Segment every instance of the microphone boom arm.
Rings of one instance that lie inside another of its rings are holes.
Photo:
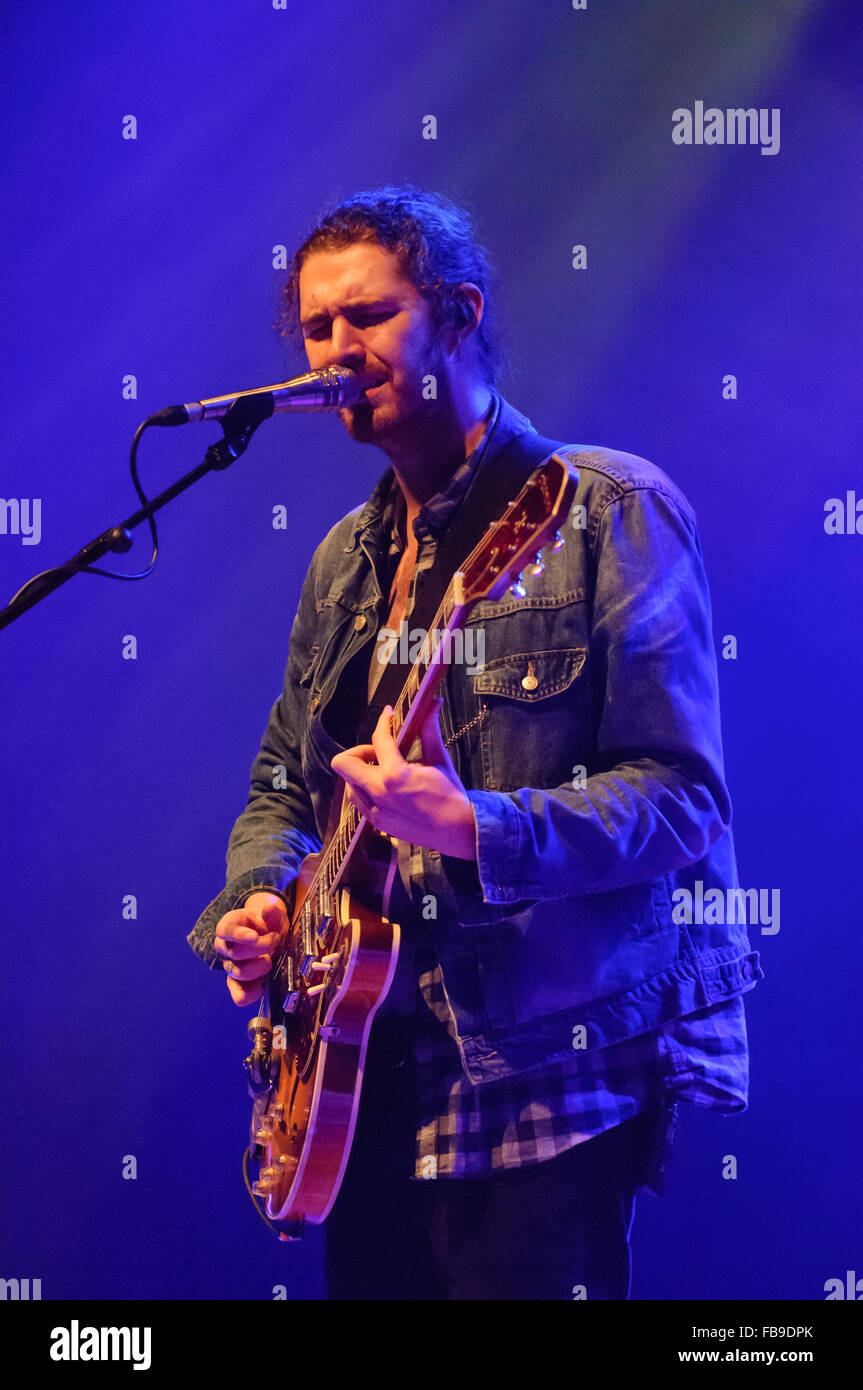
[[[224,437],[209,448],[202,462],[118,525],[108,529],[86,545],[68,561],[32,577],[0,612],[0,629],[4,628],[70,579],[111,552],[120,553],[128,551],[132,545],[131,531],[211,471],[225,469],[244,452],[255,429],[274,412],[273,396],[266,391],[251,392],[228,398],[232,403],[221,421]],[[151,416],[144,424],[144,428],[157,421]]]

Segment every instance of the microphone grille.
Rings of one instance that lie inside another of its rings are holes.
[[[328,384],[332,386],[337,395],[337,405],[349,405],[355,403],[362,391],[360,380],[356,372],[350,367],[338,365],[322,369],[321,375],[326,378]]]

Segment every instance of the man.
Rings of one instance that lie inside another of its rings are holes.
[[[259,999],[290,907],[299,860],[320,847],[338,775],[373,826],[398,840],[399,896],[389,914],[404,932],[396,979],[373,1026],[357,1130],[342,1188],[325,1225],[328,1298],[627,1299],[630,1282],[629,1233],[638,1189],[658,1189],[680,1098],[730,1113],[747,1106],[748,1062],[742,995],[763,975],[741,925],[707,924],[685,907],[700,891],[737,885],[722,758],[709,600],[694,515],[674,483],[644,459],[590,446],[560,446],[579,478],[563,547],[545,555],[545,572],[525,579],[526,597],[479,603],[470,622],[485,642],[481,664],[449,666],[439,705],[405,760],[389,731],[391,675],[377,658],[379,639],[415,615],[431,616],[453,572],[554,444],[544,440],[495,390],[496,354],[489,316],[489,266],[464,213],[446,200],[405,185],[361,194],[329,213],[298,250],[286,294],[286,314],[298,308],[309,366],[349,365],[362,377],[365,396],[340,416],[352,439],[381,447],[391,463],[366,504],[335,525],[314,552],[292,630],[285,679],[252,770],[249,800],[228,842],[227,887],[202,914],[188,941],[212,967],[225,969],[230,997],[241,1006]]]

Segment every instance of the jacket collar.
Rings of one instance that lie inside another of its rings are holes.
[[[446,527],[483,460],[489,462],[513,437],[526,431],[536,432],[529,419],[513,407],[496,392],[492,390],[492,401],[483,435],[472,452],[458,468],[446,487],[423,504],[414,522],[414,529],[419,541],[429,532],[439,535]],[[361,534],[370,531],[380,544],[393,533],[398,515],[403,513],[402,495],[393,470],[390,466],[378,481],[370,497],[357,516],[350,543],[344,547],[346,553],[354,549]]]

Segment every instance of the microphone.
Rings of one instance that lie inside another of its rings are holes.
[[[271,397],[272,409],[265,411],[266,415],[285,411],[310,412],[336,409],[354,404],[362,394],[365,388],[355,370],[342,366],[333,366],[315,371],[311,371],[280,384],[220,396],[166,408],[149,417],[148,425],[173,426],[193,422],[222,418],[239,399],[247,397]],[[269,403],[261,400],[261,405],[265,406]]]

